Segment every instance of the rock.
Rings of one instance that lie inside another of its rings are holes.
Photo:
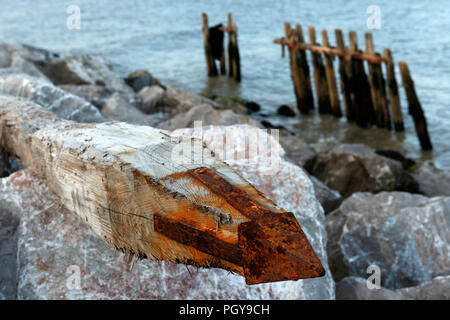
[[[428,196],[450,196],[450,172],[436,168],[436,167],[432,161],[426,161],[418,167],[412,175],[419,183],[419,192],[424,194]]]
[[[422,300],[450,300],[450,276],[449,275],[445,276],[437,277],[429,281],[425,282],[419,285],[414,287],[410,287],[396,290],[396,292],[402,295],[407,299]]]
[[[247,286],[244,278],[220,269],[199,269],[163,262],[143,260],[136,262],[130,272],[130,264],[124,261],[122,254],[107,246],[102,239],[97,238],[83,223],[79,218],[59,206],[58,202],[41,181],[25,170],[17,172],[11,176],[0,180],[0,195],[5,195],[5,199],[15,199],[7,203],[12,211],[21,214],[18,230],[18,269],[17,298],[22,299],[334,299],[334,283],[328,268],[325,246],[327,237],[324,226],[325,218],[321,207],[315,198],[312,184],[305,172],[295,165],[278,158],[280,165],[278,174],[270,174],[264,166],[241,159],[236,160],[230,164],[245,178],[268,197],[287,210],[293,212],[327,271],[326,276],[320,278],[270,283]],[[245,134],[249,131],[249,126],[233,126],[230,131],[229,142],[238,150],[245,150]],[[204,131],[205,142],[213,149],[215,144],[220,144],[223,132],[214,126]],[[77,287],[77,275],[80,275],[79,289]]]
[[[195,121],[201,121],[200,126],[217,125],[249,124],[256,127],[261,126],[256,121],[243,115],[238,114],[231,110],[220,110],[214,109],[210,104],[201,104],[192,108],[185,113],[180,113],[157,126],[160,128],[170,130],[181,128],[193,127]]]
[[[307,161],[315,157],[317,154],[313,148],[298,137],[294,136],[290,134],[284,130],[280,130],[280,134],[279,141],[282,146],[286,152],[286,158],[292,162],[302,167],[304,166]]]
[[[11,56],[15,55],[19,56],[31,63],[38,66],[42,66],[59,57],[59,54],[48,50],[35,47],[28,45],[13,45],[5,43],[0,42],[0,68],[5,68],[11,65]]]
[[[246,108],[252,112],[257,112],[261,110],[261,109],[260,105],[256,103],[251,101],[247,101],[245,104]]]
[[[23,168],[22,164],[16,159],[12,157],[8,156],[6,161],[8,161],[8,163],[4,163],[4,161],[2,157],[2,153],[0,151],[0,178],[9,176],[10,174],[19,170]],[[1,130],[1,126],[0,124],[0,128]]]
[[[290,107],[286,105],[281,105],[277,110],[277,114],[280,115],[288,117],[295,117],[296,115],[295,111]]]
[[[51,111],[58,116],[62,118],[79,122],[102,122],[104,119],[97,108],[88,102],[57,87],[48,81],[22,74],[10,75],[0,79],[0,94],[5,94],[25,98]]]
[[[145,87],[138,92],[138,94],[142,100],[141,111],[147,114],[155,113],[163,110],[163,102],[165,95],[165,90],[158,86],[154,85],[155,86]]]
[[[319,154],[305,164],[306,170],[323,182],[329,187],[338,191],[345,198],[356,192],[404,191],[411,192],[418,192],[418,184],[402,167],[402,165],[398,162],[376,154],[373,149],[361,144],[342,144],[332,148],[327,152]]]
[[[403,192],[383,192],[378,194],[364,193],[356,193],[344,201],[339,208],[327,216],[327,228],[329,239],[327,248],[329,257],[329,262],[335,279],[339,280],[347,276],[355,276],[366,277],[366,268],[371,265],[377,265],[381,271],[381,283],[384,288],[395,289],[417,285],[441,275],[446,275],[450,269],[450,263],[448,259],[450,236],[449,228],[450,220],[450,197],[441,197],[429,198],[419,195],[415,195]]]
[[[341,196],[338,191],[329,188],[316,178],[313,176],[309,176],[313,184],[316,197],[322,206],[326,215],[339,207],[343,200]]]
[[[77,56],[71,56],[55,59],[49,62],[45,65],[41,67],[41,71],[56,85],[72,84],[79,85],[84,85],[88,84],[104,86],[115,89],[130,90],[125,83],[120,77],[112,68],[110,64],[100,55],[81,55]]]
[[[382,287],[378,289],[368,289],[365,279],[357,277],[347,277],[336,284],[336,300],[450,300],[450,276],[443,276],[441,277],[437,277],[430,281],[428,281],[417,286],[394,290],[390,290]]]
[[[0,300],[9,299],[14,299],[16,296],[16,288],[17,276],[16,274],[17,266],[16,262],[17,258],[17,241],[18,243],[17,232],[20,218],[14,204],[17,199],[12,197],[10,193],[6,190],[4,185],[0,185],[0,267],[0,292],[3,296]]]
[[[132,105],[137,108],[141,108],[142,101],[141,97],[137,95],[133,92],[129,90],[117,90],[110,88],[102,86],[94,85],[59,85],[58,87],[89,102],[101,110],[105,104],[107,99],[111,97],[114,93],[118,93],[127,103]]]
[[[165,87],[161,85],[159,81],[151,75],[148,71],[143,70],[139,70],[129,74],[127,78],[124,79],[126,84],[132,88],[135,92],[138,92],[145,87],[153,86],[156,85],[162,88],[163,89],[165,89]]]
[[[181,89],[177,88],[167,88],[165,96],[163,100],[164,110],[163,110],[167,117],[170,118],[176,115],[181,113],[186,112],[198,105],[207,104],[211,106],[216,109],[220,109],[221,105],[212,100],[199,95],[193,94]]]
[[[133,124],[152,126],[155,126],[164,120],[162,113],[156,113],[151,115],[147,115],[124,100],[120,94],[116,92],[111,96],[105,100],[104,104],[101,110],[103,117],[109,120],[115,120],[127,122]]]
[[[380,155],[386,157],[390,159],[395,160],[401,163],[403,168],[406,170],[410,168],[415,165],[415,161],[409,158],[404,157],[402,154],[394,150],[376,150],[375,152]]]
[[[368,289],[366,281],[368,280],[358,277],[348,277],[336,283],[336,300],[405,300],[404,296],[394,291],[387,289],[383,288],[375,289]]]

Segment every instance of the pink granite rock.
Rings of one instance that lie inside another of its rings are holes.
[[[321,278],[263,284],[250,286],[246,285],[243,277],[235,275],[221,269],[201,269],[168,263],[143,260],[134,262],[134,267],[130,270],[132,263],[126,262],[122,253],[116,251],[108,246],[103,240],[96,237],[80,219],[60,206],[58,201],[46,187],[44,183],[26,170],[17,172],[6,178],[0,180],[0,203],[20,219],[16,234],[18,240],[16,253],[18,264],[16,271],[17,283],[17,298],[22,299],[334,299],[334,283],[327,265],[325,221],[323,210],[315,197],[312,184],[305,172],[300,168],[281,159],[279,169],[276,173],[267,174],[269,168],[240,159],[230,164],[245,178],[268,197],[287,210],[293,212],[322,262],[327,272],[326,276]],[[233,131],[234,146],[238,150],[242,150],[242,135],[249,126],[236,126]],[[221,134],[217,127],[206,130],[207,142],[212,146]],[[4,245],[0,237],[0,252]]]

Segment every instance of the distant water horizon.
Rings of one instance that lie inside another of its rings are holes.
[[[309,143],[332,139],[343,142],[364,143],[377,149],[393,149],[417,160],[432,159],[439,168],[450,170],[450,67],[448,63],[450,52],[450,6],[444,0],[396,2],[384,0],[375,1],[343,0],[312,2],[294,0],[278,1],[243,1],[231,0],[218,2],[189,0],[170,2],[161,0],[143,1],[60,1],[56,3],[30,0],[12,1],[0,0],[0,41],[11,43],[23,43],[52,50],[104,55],[123,76],[137,69],[146,69],[167,85],[183,88],[194,93],[208,92],[223,96],[231,95],[258,102],[265,113],[274,114],[278,105],[287,104],[295,107],[295,99],[287,58],[282,59],[280,46],[273,44],[273,39],[284,35],[283,22],[314,26],[320,43],[320,30],[327,29],[331,44],[335,44],[334,29],[342,29],[348,43],[348,30],[357,31],[360,48],[364,48],[364,32],[372,31],[376,50],[381,53],[384,48],[391,48],[395,62],[407,61],[416,85],[417,93],[425,112],[434,149],[431,153],[421,151],[411,118],[408,114],[404,90],[400,87],[401,100],[406,129],[403,134],[375,128],[361,129],[343,119],[337,120],[329,116],[310,115],[287,119],[273,115],[267,120],[285,126]],[[201,26],[201,12],[208,13],[210,24],[226,23],[227,12],[231,12],[238,28],[238,38],[241,57],[242,83],[237,84],[224,77],[208,80],[206,73]],[[78,5],[81,11],[81,29],[69,30],[65,23],[70,14],[65,11],[69,5]],[[369,16],[366,9],[371,5],[378,5],[381,11],[381,29],[369,30],[366,23]],[[397,82],[402,83],[397,67]]]

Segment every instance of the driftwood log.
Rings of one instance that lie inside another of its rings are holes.
[[[178,140],[169,136],[168,132],[145,126],[137,126],[119,122],[95,124],[82,124],[59,119],[51,113],[32,103],[0,95],[0,118],[3,146],[36,174],[45,180],[48,186],[68,209],[79,216],[97,235],[116,248],[143,258],[195,265],[201,267],[217,267],[232,271],[245,277],[248,284],[317,277],[324,275],[325,271],[293,214],[279,208],[240,176],[230,167],[216,158],[202,144],[194,143],[193,154],[204,158],[200,164],[193,164],[178,153],[187,142],[191,147],[191,141]]]

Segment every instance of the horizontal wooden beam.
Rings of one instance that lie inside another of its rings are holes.
[[[314,53],[327,54],[327,55],[336,56],[346,60],[354,59],[367,61],[373,64],[382,64],[388,61],[383,57],[379,57],[365,53],[360,51],[350,52],[346,50],[342,51],[343,50],[333,47],[327,47],[315,45],[307,44],[303,44],[292,42],[293,41],[287,42],[284,38],[274,39],[274,43],[289,47],[292,50],[308,50]]]
[[[30,169],[45,180],[49,188],[57,195],[68,210],[76,214],[100,237],[114,247],[140,257],[194,265],[201,267],[218,267],[235,272],[245,277],[248,284],[308,278],[323,276],[325,271],[293,214],[279,208],[200,143],[172,138],[168,132],[145,126],[137,126],[119,122],[95,124],[81,124],[59,119],[49,112],[32,103],[10,97],[0,96],[0,127],[2,145],[9,153],[16,156]],[[204,159],[200,162],[193,163],[192,159]]]

